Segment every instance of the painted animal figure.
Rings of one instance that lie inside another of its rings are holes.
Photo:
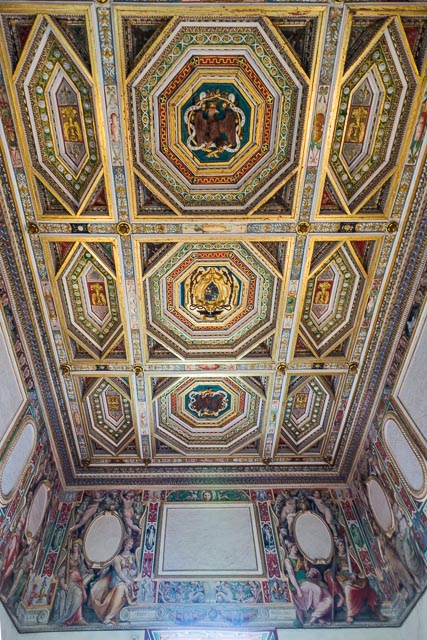
[[[208,147],[214,144],[217,148],[221,148],[227,145],[233,147],[237,145],[235,116],[233,112],[230,108],[226,108],[224,117],[220,119],[215,118],[220,113],[215,103],[210,103],[205,111],[200,109],[195,113],[194,124],[196,132],[196,138],[198,146],[204,146]],[[205,118],[205,112],[207,115]]]

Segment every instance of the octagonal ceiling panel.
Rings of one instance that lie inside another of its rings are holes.
[[[245,213],[255,209],[282,184],[297,165],[300,151],[300,133],[306,105],[307,78],[281,37],[267,19],[234,21],[207,20],[197,24],[187,19],[174,19],[170,23],[136,67],[128,79],[128,98],[133,116],[133,142],[134,166],[138,174],[178,212],[192,212],[211,209],[218,213]]]
[[[279,278],[271,266],[249,245],[241,243],[186,243],[171,251],[145,275],[144,291],[147,321],[147,333],[178,355],[193,358],[215,355],[222,357],[243,355],[246,351],[266,338],[275,328]]]
[[[394,20],[388,23],[379,36],[377,35],[364,54],[348,71],[343,79],[339,99],[339,110],[336,122],[330,158],[330,167],[342,197],[353,212],[380,187],[394,169],[400,151],[404,133],[404,125],[410,116],[415,90],[417,85],[414,66],[409,57],[404,45],[398,22]]]
[[[190,455],[229,455],[259,440],[262,429],[265,397],[259,385],[253,379],[246,377],[208,377],[200,379],[188,378],[173,379],[162,386],[154,401],[155,426],[155,437],[180,453]]]
[[[49,18],[39,18],[31,31],[30,44],[18,67],[15,84],[21,108],[28,143],[36,176],[47,189],[72,212],[77,212],[99,178],[102,167],[99,142],[96,131],[96,125],[93,82],[81,59]]]

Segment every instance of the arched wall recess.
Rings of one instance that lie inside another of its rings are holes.
[[[393,413],[388,413],[382,425],[382,434],[385,445],[396,471],[402,479],[409,492],[415,497],[419,499],[424,497],[427,492],[427,468],[425,460],[418,450],[417,446],[405,429],[398,417]]]
[[[36,446],[36,428],[32,419],[28,417],[23,423],[18,433],[10,445],[0,465],[0,500],[4,505],[11,501],[25,471]]]

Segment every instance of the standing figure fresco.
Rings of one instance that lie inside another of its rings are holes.
[[[395,519],[395,527],[394,542],[397,553],[404,565],[412,576],[416,585],[419,590],[424,586],[426,570],[422,555],[418,547],[417,541],[413,533],[413,527],[409,526],[406,516],[395,497],[392,507]]]
[[[336,540],[335,567],[335,576],[331,571],[327,571],[325,576],[332,594],[338,595],[337,610],[345,605],[346,613],[346,622],[351,624],[365,606],[374,614],[375,618],[381,621],[387,620],[381,613],[379,609],[379,599],[377,594],[370,586],[367,579],[362,573],[353,553],[347,548],[343,539]]]
[[[12,531],[7,544],[1,561],[0,576],[0,592],[4,593],[6,587],[14,572],[16,562],[22,548],[24,537],[24,530],[26,519],[26,513],[23,509],[21,513],[13,531]],[[2,599],[5,597],[4,594]]]
[[[402,587],[406,590],[406,599],[412,599],[416,592],[420,592],[420,589],[411,575],[401,560],[398,555],[393,541],[387,537],[383,531],[373,522],[373,527],[375,531],[377,544],[385,565],[388,567],[391,578],[397,591]]]
[[[55,599],[53,610],[53,620],[58,623],[64,623],[68,625],[86,625],[87,623],[83,617],[82,606],[87,600],[87,596],[86,587],[94,577],[94,573],[90,571],[85,561],[82,550],[82,541],[78,539],[71,542],[71,548],[68,554],[60,563],[60,567],[57,576],[59,580],[59,587]]]
[[[293,600],[299,621],[302,625],[307,621],[311,624],[323,624],[331,622],[332,616],[333,599],[326,584],[322,581],[322,577],[318,569],[310,565],[306,559],[304,559],[296,543],[290,543],[289,546],[288,554],[285,560],[285,566],[290,583],[290,587]]]
[[[101,576],[93,583],[88,604],[95,612],[98,618],[106,625],[118,624],[119,620],[118,616],[125,603],[134,604],[137,596],[138,584],[136,580],[137,568],[134,552],[132,554],[133,543],[133,539],[128,536],[123,539],[123,550],[114,558],[109,566],[101,572]]]
[[[15,563],[13,575],[13,581],[7,597],[7,600],[12,606],[19,601],[24,591],[26,582],[30,571],[33,568],[35,559],[36,558],[40,543],[37,536],[32,539],[27,541],[24,547],[21,551]]]

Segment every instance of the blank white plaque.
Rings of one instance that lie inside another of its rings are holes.
[[[332,534],[330,529],[324,520],[319,516],[310,512],[300,511],[294,521],[294,535],[296,543],[302,554],[315,564],[320,563],[329,562],[332,558],[334,547]]]
[[[368,499],[374,517],[378,524],[384,532],[389,533],[393,530],[394,522],[393,513],[387,496],[381,484],[377,481],[375,477],[369,477],[366,483]]]
[[[85,533],[83,541],[83,551],[88,562],[92,565],[105,566],[111,562],[121,549],[124,535],[124,526],[122,521],[118,514],[105,512],[98,515],[91,522]]]
[[[194,503],[190,504],[165,504],[162,509],[161,528],[159,547],[158,576],[262,576],[263,570],[254,508],[252,503],[242,504]]]

